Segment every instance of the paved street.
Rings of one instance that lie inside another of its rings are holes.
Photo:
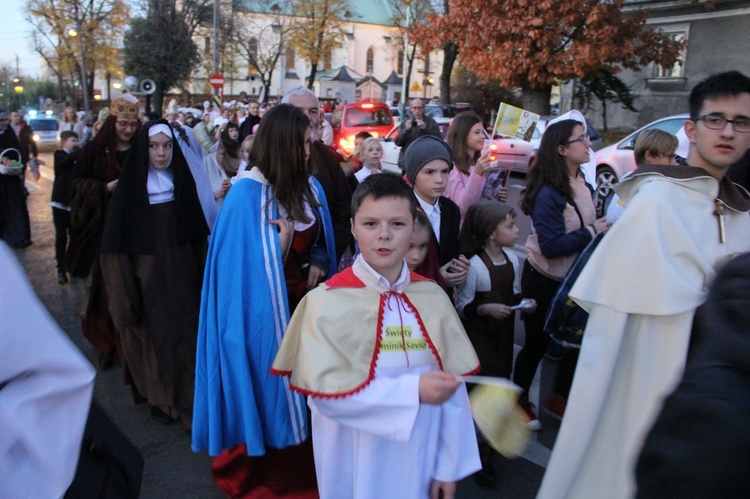
[[[141,498],[202,498],[223,497],[214,485],[210,473],[210,458],[204,453],[196,454],[191,451],[188,437],[178,424],[166,426],[157,424],[151,419],[147,405],[134,406],[129,391],[123,384],[121,368],[97,373],[95,396],[115,421],[142,451],[146,459]],[[26,182],[30,193],[28,204],[32,225],[32,237],[34,244],[26,250],[15,250],[36,291],[56,321],[94,364],[96,359],[95,351],[82,337],[78,320],[71,313],[74,286],[57,284],[54,256],[54,236],[49,199],[52,183],[52,155],[48,153],[41,156],[46,163],[40,183]],[[469,478],[459,484],[457,497],[462,498],[534,498],[560,424],[540,414],[543,430],[536,434],[524,458],[508,461],[495,454],[495,460],[499,481],[495,489],[481,489]],[[516,206],[522,179],[514,177],[511,181],[509,202]],[[546,387],[552,377],[556,365],[545,360],[541,383]],[[528,218],[520,216],[521,232],[519,243],[523,243],[528,233]],[[523,325],[519,320],[516,329],[516,344],[523,341]],[[532,388],[532,399],[538,398],[539,384],[538,379]]]

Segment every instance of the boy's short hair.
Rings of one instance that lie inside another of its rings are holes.
[[[409,208],[413,218],[416,217],[417,207],[417,202],[412,192],[412,188],[399,176],[395,174],[385,172],[368,176],[363,182],[359,184],[352,196],[351,209],[351,218],[354,219],[356,214],[365,198],[371,197],[375,200],[388,197],[402,198],[409,202]]]
[[[373,137],[371,133],[366,131],[361,131],[357,133],[354,138],[356,139],[360,139],[364,140]]]
[[[79,138],[78,134],[74,131],[70,130],[65,130],[67,131],[63,131],[60,133],[60,137],[61,143],[63,143],[70,138]]]
[[[654,156],[666,156],[673,155],[679,144],[678,139],[673,135],[664,131],[656,129],[644,131],[638,135],[634,148],[634,153],[636,165],[641,165],[646,163],[646,153],[649,152]]]
[[[735,96],[744,93],[750,93],[750,78],[738,71],[727,71],[729,72],[718,73],[710,76],[695,86],[692,90],[689,98],[690,116],[692,120],[700,119],[700,112],[706,99],[713,99],[718,97]]]

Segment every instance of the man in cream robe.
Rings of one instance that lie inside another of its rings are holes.
[[[6,294],[0,304],[0,415],[0,498],[61,498],[74,478],[81,447],[81,442],[92,396],[95,370],[54,321],[34,293],[22,269],[7,246],[0,241],[0,282]]]
[[[703,96],[699,112],[693,109],[694,118],[685,124],[691,147],[687,167],[644,167],[620,184],[616,190],[627,206],[622,217],[606,235],[569,293],[590,315],[582,343],[581,352],[563,423],[538,498],[626,498],[635,495],[634,467],[644,439],[661,408],[664,397],[672,391],[681,378],[686,359],[694,313],[707,297],[707,288],[721,265],[736,254],[750,250],[750,195],[723,176],[727,169],[750,146],[750,133],[738,133],[729,122],[721,130],[707,127],[705,116],[721,116],[727,119],[750,115],[750,92],[720,91],[718,95]]]

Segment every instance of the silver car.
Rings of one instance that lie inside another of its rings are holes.
[[[39,150],[53,150],[60,147],[59,130],[59,122],[53,117],[38,117],[29,119],[28,124],[31,128],[33,132],[33,138]]]
[[[509,169],[516,172],[526,173],[530,164],[538,149],[541,140],[543,129],[538,122],[530,141],[497,135],[492,139],[492,143],[496,148],[493,154],[498,163],[498,167],[502,169]]]
[[[689,114],[682,114],[667,117],[657,120],[637,130],[616,143],[596,152],[597,176],[597,184],[602,197],[608,197],[612,187],[627,173],[635,170],[636,166],[634,155],[634,146],[639,135],[643,130],[658,129],[676,135],[689,118]]]

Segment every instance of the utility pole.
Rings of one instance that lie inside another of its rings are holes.
[[[409,50],[408,34],[405,32],[404,39],[404,53],[402,69],[402,90],[400,102],[400,115],[402,120],[406,120],[406,102],[407,90],[406,85],[408,65],[408,48]],[[410,26],[411,3],[407,4],[406,21],[406,27]]]
[[[213,53],[213,74],[219,74],[219,30],[220,10],[219,8],[220,4],[220,0],[214,0],[213,21],[214,21],[213,44],[214,44]],[[214,95],[219,95],[219,88],[214,89]]]

